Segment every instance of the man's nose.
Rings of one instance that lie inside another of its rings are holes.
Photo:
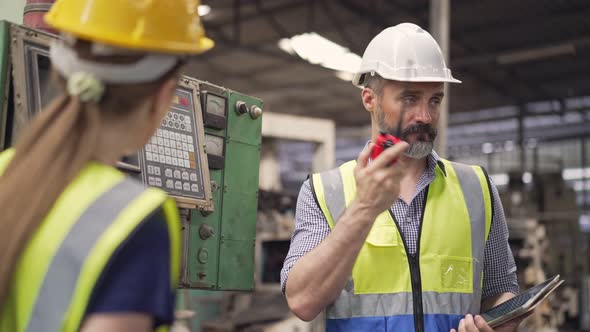
[[[429,111],[429,106],[428,102],[422,102],[418,108],[417,107],[416,112],[414,116],[414,120],[419,123],[431,124],[432,118]]]

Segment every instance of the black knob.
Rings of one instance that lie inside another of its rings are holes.
[[[199,228],[199,235],[201,239],[205,240],[213,236],[214,234],[214,229],[210,226],[205,224],[201,224]]]
[[[248,113],[249,111],[246,103],[242,101],[237,101],[236,104],[236,112],[240,115]]]

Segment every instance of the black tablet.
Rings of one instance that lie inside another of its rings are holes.
[[[496,327],[504,323],[522,315],[534,309],[538,303],[545,299],[547,295],[548,295],[560,285],[564,281],[559,279],[559,274],[546,280],[542,283],[533,287],[509,300],[497,306],[496,306],[481,314],[485,321],[492,327]]]

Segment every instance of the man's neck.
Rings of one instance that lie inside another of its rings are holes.
[[[407,157],[403,157],[404,166],[407,170],[403,178],[401,179],[400,198],[408,204],[410,204],[412,199],[415,192],[416,186],[422,175],[426,169],[427,157],[420,159],[415,159]]]

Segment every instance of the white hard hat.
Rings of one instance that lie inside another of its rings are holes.
[[[451,70],[447,68],[440,48],[436,41],[427,31],[412,23],[402,23],[385,29],[371,40],[364,53],[359,71],[354,76],[352,81],[355,86],[363,87],[367,74],[374,75],[375,73],[388,80],[412,82],[439,82],[462,83],[451,75]]]

